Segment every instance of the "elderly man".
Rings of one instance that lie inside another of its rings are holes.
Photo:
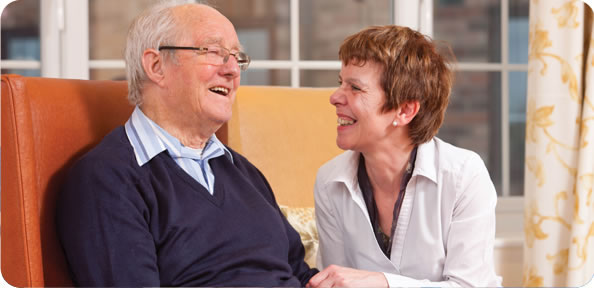
[[[240,80],[240,70],[246,70],[251,60],[242,50],[232,23],[215,9],[201,4],[160,4],[141,14],[131,26],[127,39],[126,58],[129,81],[129,100],[137,106],[125,126],[117,128],[104,138],[102,142],[75,164],[61,193],[57,215],[58,234],[75,284],[85,286],[304,286],[317,271],[308,267],[304,260],[304,250],[299,236],[282,215],[267,181],[257,168],[240,155],[222,144],[213,133],[231,118],[232,106]]]

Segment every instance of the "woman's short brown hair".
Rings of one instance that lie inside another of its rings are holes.
[[[386,97],[382,112],[390,111],[398,108],[400,104],[410,101],[419,101],[420,105],[419,112],[409,124],[409,135],[414,145],[418,145],[431,140],[437,133],[443,121],[451,90],[453,75],[444,56],[440,55],[435,44],[427,37],[409,28],[392,25],[385,26],[372,26],[346,38],[340,47],[339,56],[344,65],[352,64],[363,65],[370,60],[379,63],[383,68],[380,83],[385,93]],[[454,57],[448,47],[449,56]]]

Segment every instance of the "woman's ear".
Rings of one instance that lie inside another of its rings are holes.
[[[411,101],[403,103],[402,103],[397,110],[396,116],[394,120],[399,125],[405,125],[411,122],[417,114],[420,108],[420,104],[419,101]]]
[[[165,77],[164,68],[164,62],[161,54],[157,50],[153,49],[148,49],[143,52],[142,58],[142,65],[147,76],[154,83],[159,86],[163,86],[164,84],[163,82]]]

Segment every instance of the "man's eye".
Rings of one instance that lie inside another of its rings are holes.
[[[221,53],[221,49],[214,47],[211,47],[207,48],[207,53],[214,55],[220,55]]]
[[[343,82],[340,80],[338,80],[339,87],[341,85],[342,85]]]
[[[356,91],[360,91],[362,90],[358,87],[354,85],[351,85],[351,88]]]

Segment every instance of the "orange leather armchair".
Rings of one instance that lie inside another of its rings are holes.
[[[127,82],[71,80],[21,77],[16,75],[2,75],[1,122],[1,166],[1,269],[4,279],[10,284],[16,286],[72,286],[64,256],[56,235],[54,217],[56,195],[69,166],[78,158],[98,143],[109,131],[125,122],[133,108],[126,100]]]
[[[126,100],[127,86],[125,81],[95,81],[21,77],[16,75],[2,75],[1,124],[1,174],[1,271],[5,280],[13,286],[72,286],[64,256],[56,234],[54,218],[57,193],[69,167],[81,156],[101,141],[106,134],[116,127],[125,123],[134,108]],[[266,87],[241,87],[233,109],[233,118],[216,133],[220,140],[244,155],[260,168],[270,182],[279,203],[294,207],[313,207],[313,185],[317,168],[340,151],[334,143],[336,135],[336,117],[328,98],[333,89]]]

